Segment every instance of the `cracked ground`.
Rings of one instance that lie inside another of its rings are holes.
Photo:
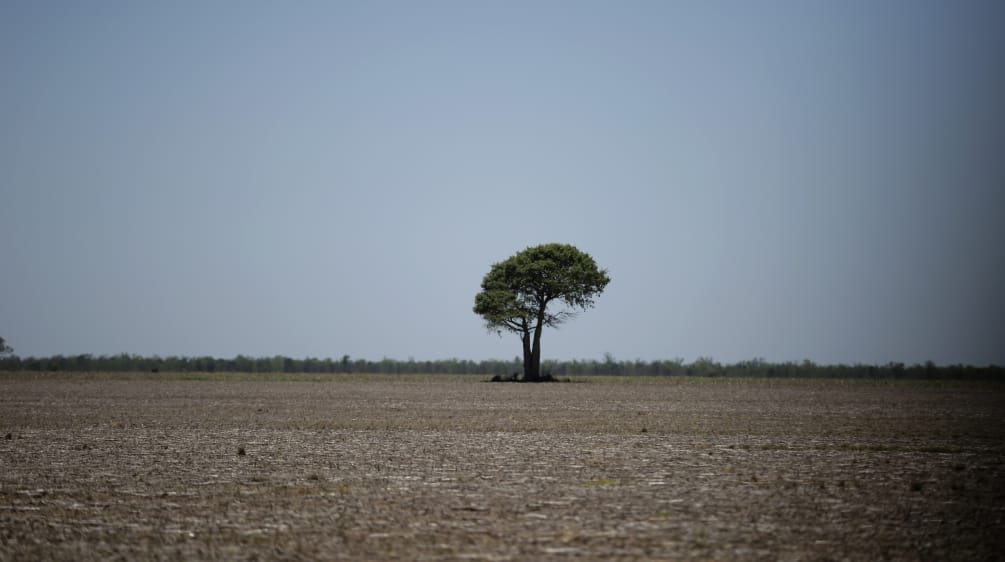
[[[284,380],[282,376],[158,375],[0,374],[0,560],[996,560],[1005,550],[1005,387],[1000,382],[584,378],[570,384],[486,384],[486,377],[330,376]]]

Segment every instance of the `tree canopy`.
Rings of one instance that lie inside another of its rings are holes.
[[[571,245],[552,243],[528,248],[493,266],[482,281],[481,292],[476,295],[474,311],[485,319],[487,328],[498,332],[507,331],[515,333],[522,339],[524,360],[524,380],[540,380],[541,336],[544,327],[555,327],[572,318],[579,312],[593,307],[595,297],[601,293],[610,281],[606,270],[600,269],[592,257]],[[557,309],[548,309],[553,304],[565,306]]]

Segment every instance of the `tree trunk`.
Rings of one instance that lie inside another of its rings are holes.
[[[534,330],[533,345],[531,351],[530,370],[529,368],[528,374],[525,374],[525,379],[530,380],[539,380],[541,375],[540,371],[541,351],[541,337],[543,329],[543,324],[540,320]]]
[[[533,357],[531,345],[531,336],[529,330],[525,330],[521,337],[523,346],[524,380],[527,380],[531,375],[532,369],[532,359]]]

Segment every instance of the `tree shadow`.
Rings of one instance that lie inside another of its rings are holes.
[[[488,382],[505,382],[528,383],[547,383],[552,382],[556,383],[561,382],[571,382],[571,379],[567,378],[557,378],[548,373],[532,377],[522,377],[517,373],[515,372],[509,375],[494,375]]]

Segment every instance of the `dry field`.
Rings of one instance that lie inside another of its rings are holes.
[[[570,384],[487,384],[482,377],[326,377],[298,381],[204,376],[194,381],[171,375],[137,375],[121,380],[95,375],[0,375],[0,560],[382,560],[993,560],[1005,558],[1005,383],[600,379]]]

